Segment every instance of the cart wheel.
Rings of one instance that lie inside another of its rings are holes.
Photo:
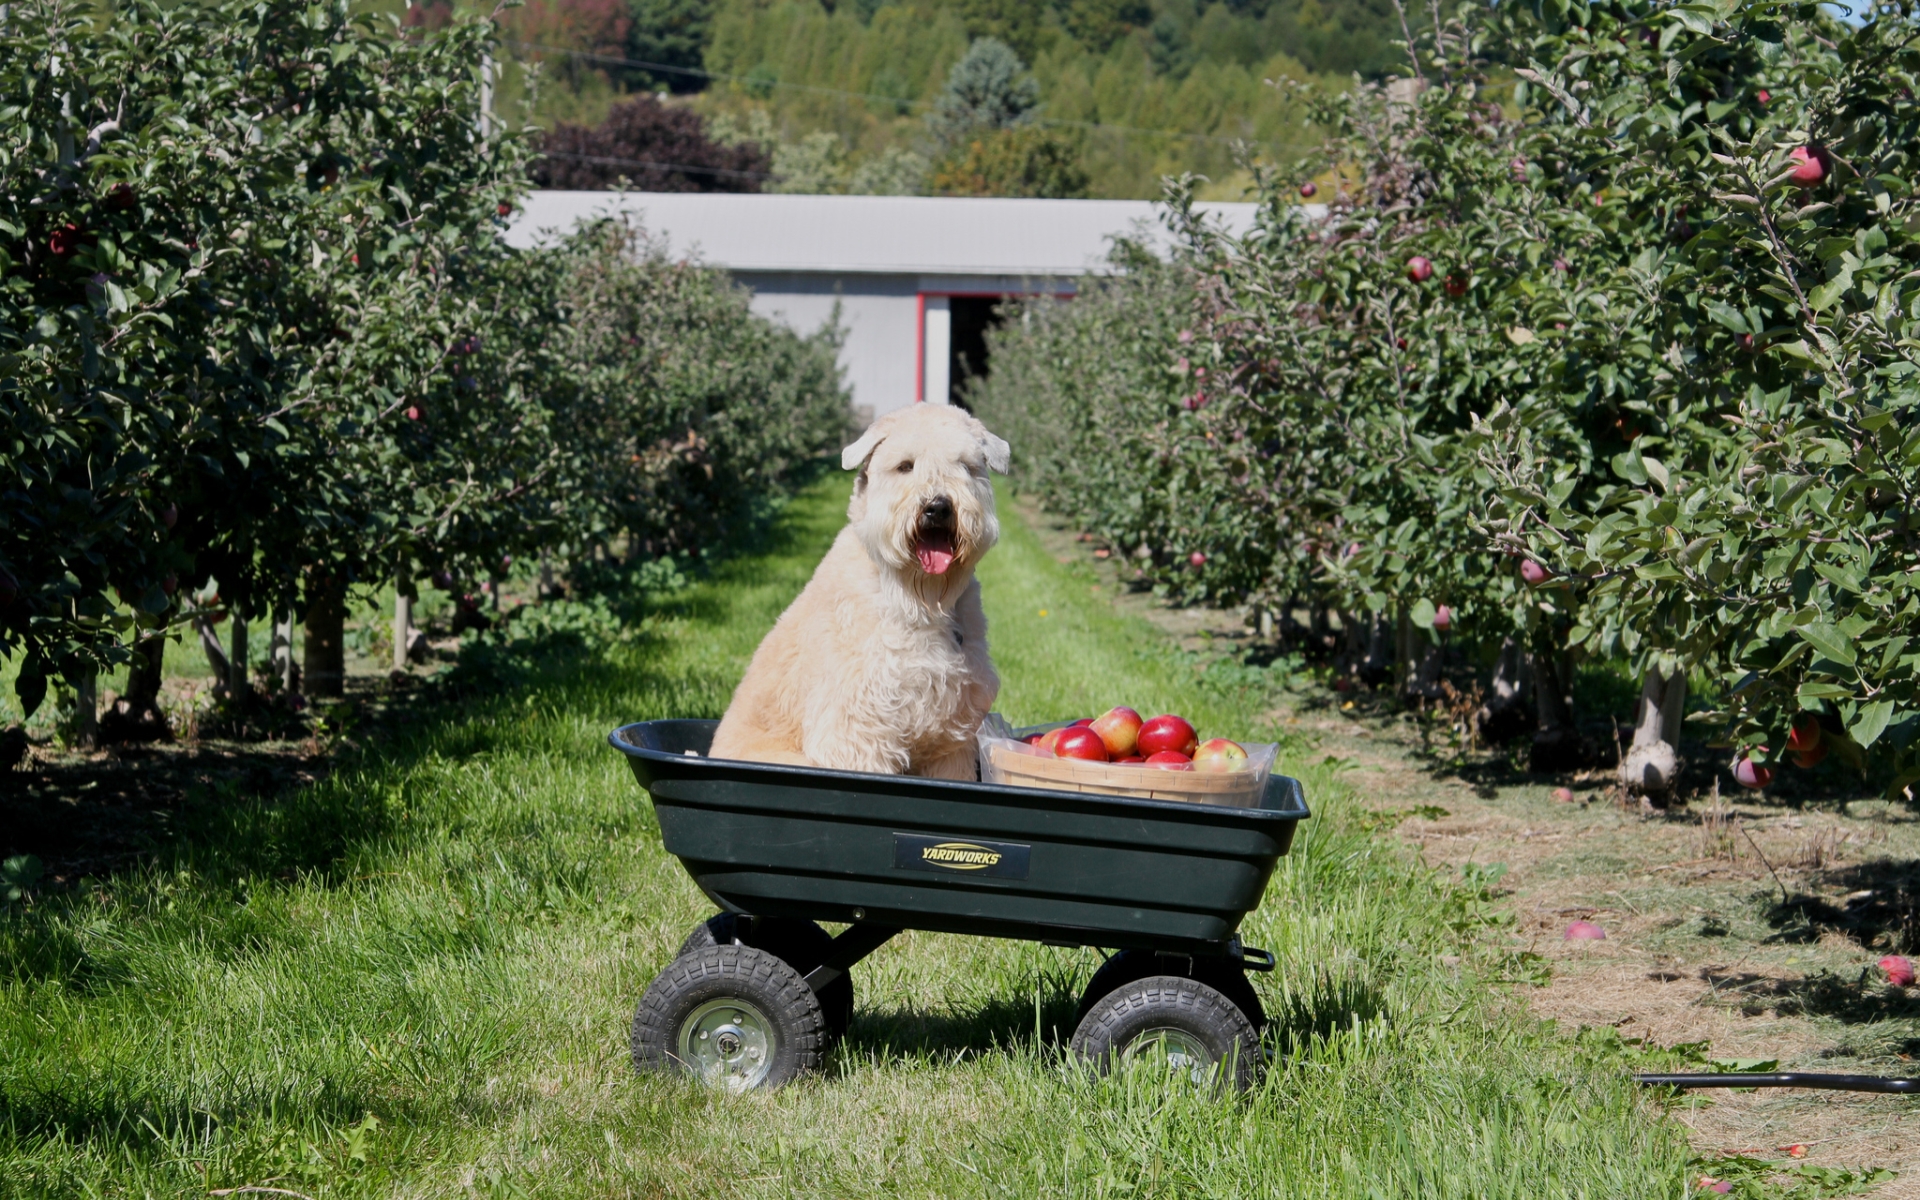
[[[694,950],[719,945],[746,944],[779,957],[803,977],[823,961],[833,938],[814,922],[796,919],[760,918],[756,924],[730,913],[720,913],[695,928],[683,942],[678,953],[683,956]],[[855,998],[850,974],[844,973],[817,993],[833,1039],[843,1038],[852,1020]]]
[[[1091,1061],[1103,1074],[1119,1067],[1153,1066],[1185,1075],[1196,1083],[1226,1085],[1239,1092],[1254,1085],[1263,1062],[1258,1035],[1246,1015],[1230,999],[1208,985],[1178,976],[1158,975],[1125,984],[1098,1000],[1080,1023],[1070,1042],[1070,1049]]]
[[[701,949],[675,959],[649,986],[635,1014],[631,1049],[636,1071],[685,1071],[709,1086],[731,1092],[775,1088],[822,1067],[828,1039],[825,1020],[815,995],[793,968],[774,955],[751,947],[724,946]]]
[[[1263,1006],[1244,969],[1228,958],[1162,956],[1150,951],[1122,950],[1109,957],[1095,973],[1084,990],[1076,1019],[1083,1020],[1100,999],[1119,988],[1150,976],[1168,974],[1186,977],[1205,984],[1220,993],[1238,1007],[1257,1031],[1264,1029],[1266,1022]]]

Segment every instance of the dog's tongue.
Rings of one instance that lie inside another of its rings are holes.
[[[954,557],[951,547],[951,540],[942,538],[936,541],[932,539],[920,542],[916,548],[919,564],[924,572],[934,575],[942,575],[949,569]]]

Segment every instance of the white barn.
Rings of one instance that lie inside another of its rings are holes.
[[[514,218],[507,239],[516,246],[533,246],[595,215],[623,211],[678,253],[724,268],[753,293],[753,309],[806,333],[821,327],[839,301],[845,337],[841,360],[856,405],[877,414],[920,400],[948,402],[966,371],[984,368],[984,334],[999,300],[1015,295],[1074,295],[1081,277],[1104,271],[1113,237],[1130,234],[1160,248],[1169,240],[1153,203],[1129,201],[744,194],[535,191]],[[1199,204],[1210,219],[1236,234],[1252,227],[1254,204]]]

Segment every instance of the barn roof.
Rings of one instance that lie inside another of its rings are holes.
[[[1140,201],[702,193],[637,193],[534,191],[511,222],[509,243],[531,247],[589,217],[624,210],[651,232],[664,235],[673,253],[695,253],[707,263],[739,271],[1027,276],[1072,276],[1103,270],[1112,237],[1132,233],[1162,247],[1169,238],[1153,203]],[[1256,205],[1244,203],[1201,203],[1195,207],[1233,233],[1252,227]]]

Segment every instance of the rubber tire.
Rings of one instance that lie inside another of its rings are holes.
[[[1218,991],[1239,1008],[1258,1032],[1264,1030],[1266,1023],[1264,1008],[1244,969],[1229,958],[1165,956],[1149,951],[1123,950],[1114,954],[1096,971],[1083,992],[1075,1021],[1082,1021],[1098,1001],[1113,991],[1135,981],[1157,975],[1172,975],[1194,979]]]
[[[677,958],[653,980],[636,1009],[631,1044],[633,1063],[637,1072],[687,1072],[676,1051],[679,1026],[700,1006],[714,999],[743,999],[766,1015],[773,1028],[775,1047],[767,1074],[755,1088],[768,1091],[823,1068],[830,1035],[816,996],[794,969],[775,955],[747,946],[704,947]]]
[[[1124,984],[1097,1001],[1076,1029],[1068,1049],[1090,1062],[1102,1075],[1111,1072],[1115,1058],[1144,1031],[1168,1026],[1186,1032],[1206,1047],[1216,1063],[1228,1068],[1220,1072],[1220,1086],[1243,1092],[1256,1084],[1264,1065],[1259,1037],[1247,1015],[1224,995],[1209,986],[1181,976],[1159,975]]]
[[[812,921],[781,918],[760,918],[757,922],[729,913],[720,913],[695,928],[681,944],[679,954],[717,945],[749,945],[779,957],[803,977],[825,960],[833,937]],[[817,993],[833,1039],[845,1037],[854,1013],[855,997],[850,973],[844,973]]]

